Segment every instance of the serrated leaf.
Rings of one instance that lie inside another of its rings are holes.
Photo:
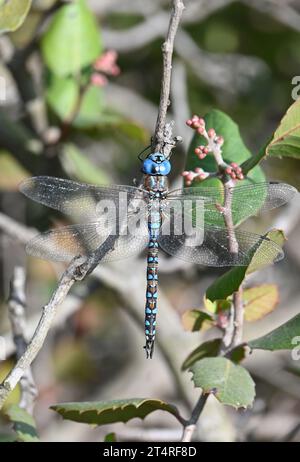
[[[98,168],[73,144],[66,144],[63,149],[60,155],[60,160],[65,170],[71,178],[84,182],[102,185],[110,183],[109,177],[102,171]]]
[[[222,147],[222,154],[224,159],[227,163],[234,162],[241,163],[250,158],[251,154],[243,142],[237,125],[229,116],[222,112],[217,110],[213,110],[205,116],[206,125],[207,129],[214,128],[218,135],[224,136],[224,144]],[[204,160],[200,161],[195,154],[194,150],[197,146],[206,144],[204,137],[196,133],[193,138],[188,150],[187,162],[185,170],[193,170],[198,166],[209,172],[216,172],[216,165],[212,155],[208,155]],[[200,195],[202,187],[213,186],[219,190],[220,194],[219,203],[222,204],[224,196],[224,188],[221,181],[215,178],[200,182],[195,182],[193,186],[198,187]],[[265,181],[265,177],[260,167],[256,167],[248,174],[248,178],[238,184],[253,184]],[[265,196],[262,191],[261,197],[256,194],[254,198],[249,195],[249,201],[253,202],[251,209],[251,215],[255,215],[256,211],[260,209],[265,199]],[[237,224],[248,218],[249,214],[246,210],[238,206],[233,214],[233,222]],[[216,226],[225,224],[221,215],[210,220],[209,223]],[[237,195],[233,194],[233,205]]]
[[[245,320],[249,322],[253,322],[258,320],[262,318],[274,310],[279,300],[279,294],[278,287],[274,284],[265,284],[251,288],[243,290],[244,314]]]
[[[183,363],[182,366],[182,370],[184,371],[190,368],[195,362],[207,357],[216,357],[220,349],[221,339],[217,338],[219,339],[214,339],[203,343],[190,353]]]
[[[18,441],[25,442],[38,442],[39,440],[36,428],[36,424],[32,416],[25,411],[25,410],[21,408],[17,405],[11,405],[5,412],[6,415],[13,424],[14,431],[17,433]]]
[[[193,375],[192,379],[196,387],[202,388],[204,394],[213,394],[222,403],[238,408],[242,407],[246,408],[252,405],[255,397],[255,385],[250,375],[247,370],[240,366],[236,365],[228,359],[221,357],[216,358],[205,358],[195,363],[190,369]]]
[[[249,347],[253,349],[258,349],[274,351],[277,350],[291,350],[295,348],[295,338],[300,336],[300,313],[287,322],[283,324],[274,330],[267,334],[257,339],[248,342]]]
[[[80,95],[79,85],[73,77],[63,78],[52,75],[50,81],[46,96],[48,104],[56,115],[62,120],[68,120],[74,110],[78,105],[79,93]],[[90,86],[86,91],[81,102],[77,115],[73,120],[72,125],[79,128],[90,128],[100,125],[104,110],[103,91],[100,87]]]
[[[138,398],[136,399],[129,399],[108,401],[75,403],[63,403],[51,406],[51,409],[57,412],[65,419],[95,425],[102,425],[120,422],[124,422],[125,423],[134,418],[144,419],[149,414],[157,410],[163,410],[177,417],[179,414],[177,408],[174,406],[157,399]]]
[[[100,32],[95,17],[88,8],[85,0],[76,0],[70,4],[61,7],[53,16],[46,32],[43,37],[41,45],[43,56],[47,65],[52,72],[60,76],[65,76],[78,74],[83,68],[93,63],[100,54],[102,50],[102,45],[100,37]]]
[[[247,275],[252,273],[262,268],[259,255],[261,251],[263,251],[264,246],[268,245],[268,241],[262,241],[258,248],[254,254],[249,265],[244,267],[235,267],[228,271],[216,280],[213,283],[206,291],[206,298],[213,301],[226,298],[236,292]],[[285,237],[283,231],[279,230],[272,230],[264,236],[275,242],[278,246],[282,247],[285,241]]]
[[[32,1],[30,0],[6,0],[5,2],[1,2],[0,7],[0,34],[7,32],[16,30],[17,28],[21,26],[25,19],[30,9]]]
[[[300,100],[298,100],[291,105],[286,113],[282,119],[279,126],[275,132],[272,140],[269,144],[266,149],[266,154],[272,156],[287,157],[300,158]]]
[[[193,309],[194,310],[189,310],[182,314],[182,323],[185,330],[189,331],[194,332],[198,331],[202,329],[204,324],[208,323],[208,324],[212,322],[214,319],[212,315],[201,310]]]

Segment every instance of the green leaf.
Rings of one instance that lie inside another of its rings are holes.
[[[105,437],[104,442],[115,442],[117,441],[116,436],[116,434],[112,432],[112,433],[107,434]]]
[[[175,406],[174,406],[157,399],[138,398],[136,399],[127,399],[108,401],[93,402],[73,403],[61,403],[50,407],[52,409],[60,414],[64,419],[95,425],[102,425],[120,422],[124,422],[125,423],[134,418],[144,419],[149,414],[157,410],[162,410],[168,412],[176,417],[180,416]]]
[[[266,154],[272,156],[287,157],[300,158],[300,100],[298,100],[292,104],[281,121],[279,126],[275,132],[272,140],[267,147]]]
[[[214,394],[220,402],[237,408],[241,407],[246,408],[252,405],[255,397],[255,385],[249,373],[243,367],[236,365],[228,359],[221,357],[216,358],[205,358],[195,363],[190,369],[193,375],[192,379],[196,387],[202,388],[204,394]]]
[[[252,257],[251,261],[248,266],[240,267],[235,267],[230,270],[213,282],[213,284],[207,289],[206,296],[209,300],[213,301],[221,299],[225,299],[236,291],[237,291],[246,276],[262,268],[261,259],[260,254],[264,251],[264,247],[269,244],[267,241],[262,241]],[[282,247],[285,241],[284,233],[280,230],[272,230],[264,236],[275,242],[278,246]]]
[[[221,338],[217,338],[203,343],[190,353],[182,365],[182,371],[189,369],[193,364],[202,359],[208,357],[214,357],[218,355],[220,349],[221,343]],[[247,344],[242,344],[229,351],[225,356],[235,363],[239,363],[246,357],[247,349]]]
[[[207,357],[216,357],[220,349],[221,339],[217,338],[219,339],[215,339],[205,342],[198,347],[190,353],[183,363],[182,366],[182,370],[184,371],[190,368],[195,362]]]
[[[235,267],[224,274],[213,282],[213,284],[207,289],[206,294],[206,298],[212,301],[225,299],[229,296],[234,292],[238,290],[246,275],[247,267]]]
[[[227,163],[234,162],[241,163],[250,158],[251,154],[243,142],[237,125],[231,118],[221,111],[213,110],[205,116],[206,125],[207,129],[214,128],[218,135],[224,136],[224,143],[222,147],[222,152],[223,158]],[[187,162],[185,170],[193,170],[198,166],[209,172],[216,172],[216,165],[212,155],[208,155],[204,160],[199,161],[193,150],[199,145],[207,143],[203,136],[196,133],[193,138],[188,150]],[[201,195],[201,188],[209,186],[213,186],[220,191],[219,203],[222,204],[224,197],[224,188],[222,182],[216,178],[200,182],[195,182],[193,186],[198,187]],[[260,167],[256,167],[249,173],[248,178],[238,184],[253,184],[265,181],[265,177]],[[256,211],[258,211],[264,202],[265,196],[262,191],[261,196],[257,195],[254,197],[249,196],[248,200],[252,202],[251,215],[255,215]],[[249,210],[237,207],[233,214],[233,220],[236,225],[249,217]],[[216,226],[225,224],[221,214],[208,222]],[[238,196],[233,193],[233,207],[235,200]]]
[[[22,167],[12,154],[6,151],[0,151],[0,173],[1,171],[0,180],[0,190],[11,191],[17,191],[19,187],[20,182],[26,177],[30,176],[28,172]]]
[[[263,145],[259,151],[241,164],[242,172],[246,175],[257,165],[265,158],[266,154],[266,149],[268,145],[272,138],[270,136],[268,140],[264,145]]]
[[[249,347],[253,349],[258,349],[274,351],[277,350],[291,350],[295,347],[295,343],[294,338],[300,336],[300,313],[287,322],[269,333],[257,339],[248,342]]]
[[[47,90],[46,98],[49,105],[55,114],[63,121],[68,120],[75,110],[77,109],[80,91],[79,85],[73,77],[63,78],[52,75],[50,79],[50,84]],[[100,87],[90,86],[85,93],[81,102],[77,115],[72,123],[73,126],[80,128],[91,128],[100,124],[104,108],[103,91]]]
[[[7,0],[0,3],[0,34],[5,32],[14,31],[21,26],[25,19],[30,9],[32,1],[30,0]]]
[[[92,163],[75,145],[71,144],[65,144],[60,155],[60,160],[62,164],[64,169],[68,174],[72,178],[84,182],[102,185],[110,183],[109,177]]]
[[[38,442],[39,440],[36,428],[36,424],[32,416],[25,411],[25,410],[21,408],[17,405],[11,405],[5,412],[6,415],[10,420],[13,424],[14,431],[17,433],[18,441],[25,442]]]
[[[274,284],[262,284],[262,285],[246,289],[243,292],[244,312],[245,320],[249,322],[253,322],[258,320],[262,318],[274,310],[279,300],[279,294],[278,287]]]
[[[249,349],[247,345],[248,344],[241,344],[236,347],[228,352],[228,354],[226,354],[227,357],[237,364],[239,363],[246,358],[247,354],[248,351],[249,353]]]
[[[194,332],[201,330],[203,326],[206,322],[211,323],[214,319],[212,315],[201,310],[193,309],[194,310],[189,310],[184,313],[183,312],[182,321],[185,330],[189,331]]]
[[[100,32],[95,17],[88,8],[85,0],[76,0],[70,4],[63,6],[54,14],[49,27],[44,35],[41,43],[43,56],[47,65],[52,72],[60,76],[77,75],[83,68],[92,64],[102,51],[102,45],[100,37]]]

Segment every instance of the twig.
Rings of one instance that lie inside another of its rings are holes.
[[[10,291],[8,302],[8,308],[10,321],[11,323],[13,338],[16,350],[16,359],[19,360],[25,351],[27,346],[27,342],[25,338],[26,323],[25,316],[25,307],[26,303],[25,292],[25,283],[26,277],[24,267],[15,267],[11,282]],[[21,395],[20,406],[32,415],[35,400],[37,396],[37,390],[30,366],[24,373],[20,381]]]
[[[203,410],[209,395],[208,394],[204,394],[202,393],[197,402],[192,412],[191,417],[186,423],[184,426],[181,442],[190,442],[195,431],[197,423],[201,414]]]
[[[242,287],[240,287],[237,292],[234,292],[231,306],[228,317],[228,322],[222,340],[220,348],[220,354],[224,355],[233,347],[242,341],[244,313],[243,304],[243,298]],[[224,209],[223,216],[228,235],[229,252],[233,255],[237,255],[239,250],[239,245],[236,237],[232,214],[232,202],[234,182],[232,180],[228,181],[224,181]]]
[[[48,304],[44,306],[41,318],[33,336],[25,351],[16,364],[3,381],[0,386],[0,409],[1,409],[6,399],[10,393],[15,387],[23,376],[25,371],[29,368],[43,345],[44,341],[51,326],[57,311],[58,306],[62,303],[75,281],[83,279],[89,270],[89,263],[82,260],[82,258],[75,258],[70,264],[63,274],[59,283]]]
[[[162,48],[163,56],[163,74],[161,84],[160,102],[154,136],[154,140],[155,150],[161,152],[165,144],[165,134],[167,110],[170,103],[169,99],[170,97],[171,78],[172,70],[172,60],[175,38],[179,23],[185,6],[181,0],[173,0],[173,4],[172,9],[167,36]]]
[[[234,330],[231,343],[230,348],[233,348],[242,343],[243,334],[244,316],[243,294],[243,290],[241,285],[240,287],[233,295],[234,317],[233,326],[234,324]]]

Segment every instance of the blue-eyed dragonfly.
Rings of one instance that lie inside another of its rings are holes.
[[[27,253],[34,256],[55,261],[68,261],[77,256],[87,257],[95,266],[101,262],[107,262],[132,256],[147,248],[147,280],[145,314],[145,330],[147,359],[152,357],[156,332],[158,273],[158,248],[162,249],[168,254],[193,263],[211,266],[246,266],[255,254],[256,264],[263,266],[279,260],[283,257],[282,249],[273,241],[267,237],[237,229],[229,230],[224,219],[226,204],[230,203],[230,213],[235,224],[263,210],[268,210],[286,204],[298,191],[286,183],[253,183],[249,180],[238,183],[227,189],[227,200],[230,194],[230,202],[224,200],[224,191],[221,181],[219,189],[214,186],[189,187],[177,190],[169,191],[167,177],[171,170],[170,159],[157,152],[148,155],[142,162],[143,184],[139,187],[122,185],[100,186],[80,183],[65,179],[43,176],[26,179],[20,186],[21,191],[30,199],[57,210],[71,217],[75,224],[41,233],[26,245]],[[183,224],[186,216],[191,217],[192,229],[196,228],[196,238],[192,237]],[[202,220],[195,220],[195,211],[198,203]],[[232,250],[233,239],[236,244]]]

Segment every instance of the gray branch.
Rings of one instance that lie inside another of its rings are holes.
[[[26,305],[25,290],[26,275],[23,267],[16,267],[11,281],[9,298],[8,301],[8,310],[16,352],[16,357],[17,361],[20,359],[26,350],[27,346],[27,342],[25,336],[26,329],[25,308]],[[32,414],[33,409],[36,397],[37,397],[37,390],[30,366],[24,373],[20,380],[21,396],[20,407],[24,409],[29,413]]]

